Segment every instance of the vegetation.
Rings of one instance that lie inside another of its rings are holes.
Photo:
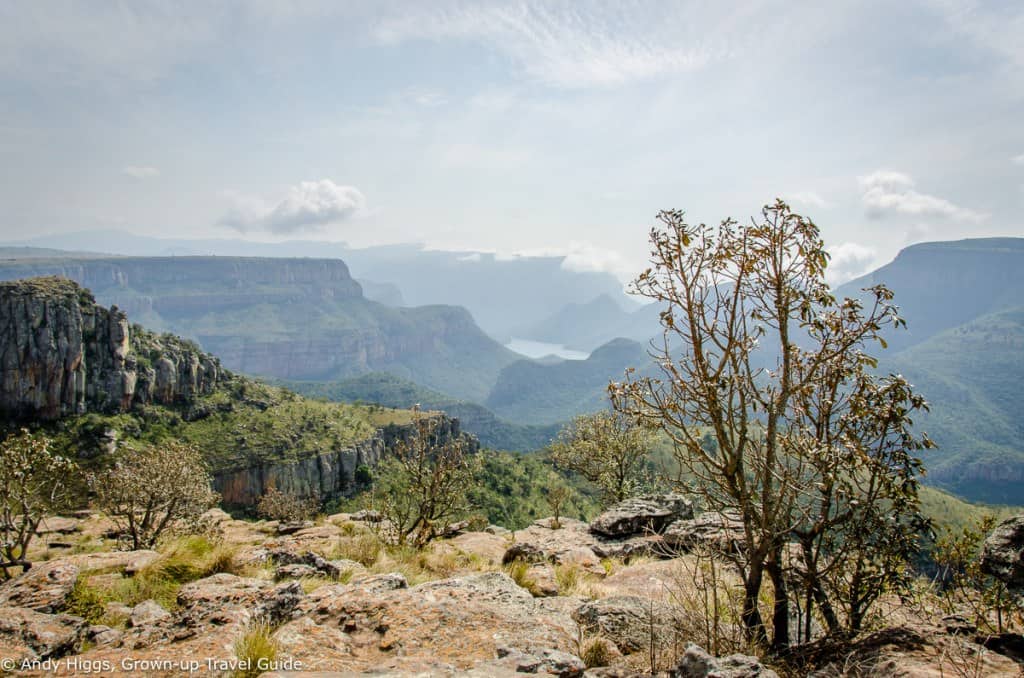
[[[479,466],[479,459],[474,455],[465,439],[439,440],[436,418],[420,416],[414,422],[415,426],[409,437],[395,445],[391,452],[377,467],[374,495],[378,507],[388,521],[397,543],[421,546],[437,536],[450,520],[467,513],[471,507],[467,500],[467,495],[474,482]]]
[[[604,504],[613,504],[637,493],[646,482],[646,462],[653,440],[652,431],[637,425],[635,420],[619,412],[599,412],[591,415],[581,415],[560,433],[558,440],[550,446],[551,459],[557,467],[577,473],[599,487]]]
[[[727,219],[718,228],[688,225],[681,211],[661,212],[662,229],[651,230],[653,266],[635,280],[634,291],[663,305],[664,341],[652,350],[661,378],[627,373],[627,382],[609,387],[617,409],[643,424],[660,427],[672,440],[689,489],[711,510],[737,512],[743,523],[745,542],[736,561],[743,578],[744,598],[741,619],[748,641],[782,650],[790,644],[791,604],[803,605],[808,640],[815,609],[832,632],[860,630],[870,607],[884,591],[907,586],[907,563],[918,551],[918,532],[925,524],[916,490],[923,466],[912,454],[931,445],[929,439],[913,435],[911,415],[927,407],[902,376],[876,377],[877,361],[864,351],[878,341],[882,327],[903,325],[887,287],[873,287],[867,308],[857,299],[836,300],[824,279],[828,256],[816,226],[779,201],[764,208],[761,219],[745,227]],[[772,615],[770,638],[758,604],[767,577],[771,582]],[[786,544],[793,539],[799,544],[798,566],[787,557]],[[800,583],[800,592],[789,592],[794,576]],[[713,431],[713,447],[704,439],[705,430]]]
[[[279,649],[276,642],[272,636],[274,628],[267,621],[258,619],[251,622],[242,635],[234,642],[234,651],[240,667],[234,675],[239,678],[254,678],[266,672],[270,668],[277,657]]]
[[[269,486],[260,499],[256,507],[257,515],[266,519],[287,522],[297,522],[310,519],[319,511],[321,504],[319,496],[314,496],[303,498],[277,490],[275,486]]]
[[[167,529],[188,529],[195,525],[202,514],[217,503],[218,495],[210,489],[211,480],[200,449],[192,445],[175,441],[168,441],[159,445],[146,445],[122,450],[109,469],[91,476],[90,483],[98,505],[130,538],[133,549],[152,548]]]
[[[28,549],[41,519],[66,507],[69,502],[69,480],[75,465],[52,450],[51,440],[41,435],[32,435],[25,429],[0,443],[0,571],[3,579],[11,578],[13,568],[29,569]]]

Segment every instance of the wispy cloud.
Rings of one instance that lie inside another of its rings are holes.
[[[872,248],[853,242],[846,242],[839,245],[827,248],[831,256],[826,274],[828,281],[834,285],[841,284],[866,273],[873,268],[878,253]]]
[[[728,15],[698,16],[697,5],[687,12],[667,12],[668,7],[651,5],[643,9],[612,3],[589,4],[584,7],[570,3],[556,4],[525,1],[514,3],[424,3],[381,21],[375,32],[380,43],[391,44],[414,40],[462,39],[479,43],[498,50],[518,65],[530,77],[550,85],[572,88],[615,85],[634,80],[699,69],[730,54],[729,41],[715,29]]]
[[[227,193],[234,205],[217,223],[244,232],[258,230],[279,234],[291,234],[305,230],[316,229],[346,221],[366,212],[366,200],[362,192],[352,186],[339,185],[327,178],[317,181],[304,181],[288,189],[286,196],[275,204],[269,205],[260,198],[236,193]]]
[[[127,166],[122,169],[122,173],[130,177],[138,179],[143,179],[156,177],[160,175],[159,169],[151,166]]]
[[[824,209],[831,207],[830,203],[818,194],[812,191],[800,191],[785,195],[787,200],[797,206],[806,207],[814,207]]]
[[[899,214],[915,216],[930,216],[977,223],[987,219],[987,214],[959,206],[946,199],[916,191],[913,179],[907,174],[889,170],[880,170],[858,178],[862,191],[862,201],[869,217],[880,218],[890,214]]]

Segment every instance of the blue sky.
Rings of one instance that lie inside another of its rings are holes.
[[[748,216],[778,195],[817,221],[834,252],[834,275],[841,280],[885,261],[911,242],[988,235],[1024,235],[1024,4],[957,2],[501,2],[50,2],[0,4],[0,239],[13,240],[36,234],[111,227],[149,235],[343,240],[356,245],[413,241],[433,247],[486,251],[570,253],[569,265],[632,275],[645,261],[647,232],[659,208],[684,208],[697,222]]]

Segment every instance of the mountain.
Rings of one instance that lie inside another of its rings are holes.
[[[462,398],[483,401],[502,367],[518,357],[486,335],[464,308],[442,305],[411,308],[394,308],[367,300],[343,261],[335,259],[302,259],[188,256],[180,257],[32,258],[0,261],[0,281],[51,274],[63,276],[91,289],[102,303],[119,307],[143,324],[159,331],[171,331],[199,342],[204,349],[217,355],[228,368],[245,373],[286,379],[337,380],[372,371],[386,371]]]
[[[1024,500],[1024,403],[1021,386],[1024,382],[1024,306],[989,314],[935,335],[885,359],[881,368],[904,374],[931,403],[931,413],[919,416],[916,424],[936,441],[939,448],[924,454],[930,481],[969,499],[991,503],[1023,504]]]
[[[625,309],[611,295],[603,294],[585,303],[570,303],[536,324],[517,331],[516,335],[527,339],[563,345],[575,350],[590,351],[616,338],[626,338],[643,343],[661,332],[659,314],[662,308],[657,304],[648,304],[639,308]]]
[[[466,307],[486,333],[504,343],[519,329],[530,326],[557,312],[568,303],[583,302],[599,294],[607,294],[627,305],[634,302],[622,293],[622,284],[610,273],[571,270],[563,256],[500,256],[490,253],[430,250],[416,244],[406,244],[353,248],[339,242],[295,241],[265,243],[233,239],[169,239],[140,236],[118,231],[90,231],[35,237],[13,245],[106,252],[119,255],[146,256],[217,256],[341,258],[345,261],[355,277],[396,285],[408,306],[446,304]]]
[[[135,440],[156,443],[171,437],[200,446],[214,476],[214,484],[228,505],[251,506],[269,485],[307,497],[312,491],[326,499],[350,492],[355,486],[355,469],[362,464],[373,466],[397,440],[410,433],[411,412],[308,400],[283,389],[256,382],[222,368],[218,359],[178,336],[157,334],[130,323],[124,311],[99,305],[91,293],[68,279],[49,277],[0,283],[0,398],[0,426],[6,430],[23,426],[45,430],[54,438],[57,449],[79,459],[84,467],[103,463],[103,457],[118,446]],[[447,437],[462,436],[458,422],[442,416],[438,434]]]
[[[608,408],[606,388],[610,380],[620,378],[627,367],[643,367],[651,361],[643,344],[626,339],[616,339],[598,348],[585,360],[569,360],[554,364],[539,364],[533,361],[523,360],[512,363],[501,371],[494,387],[484,404],[498,416],[510,421],[539,425],[552,424],[570,419],[575,415]]]
[[[908,324],[907,329],[886,335],[891,351],[897,351],[921,342],[940,332],[963,324],[989,313],[1018,306],[1024,289],[1024,238],[980,238],[955,241],[914,244],[900,251],[893,261],[866,275],[842,285],[835,292],[837,296],[858,296],[860,290],[882,282],[895,292],[895,300]]]
[[[482,405],[456,399],[386,373],[369,373],[341,381],[331,382],[281,382],[288,388],[307,397],[322,398],[335,402],[372,403],[387,407],[405,409],[417,405],[426,410],[441,411],[458,420],[463,430],[476,436],[484,446],[492,449],[525,452],[533,451],[546,446],[557,434],[561,426],[557,423],[546,425],[517,424],[502,420]]]

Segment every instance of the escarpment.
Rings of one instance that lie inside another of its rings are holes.
[[[108,309],[98,305],[90,292],[72,281],[56,276],[0,283],[0,411],[6,419],[51,420],[88,411],[109,413],[128,410],[135,404],[176,404],[213,390],[219,382],[229,376],[216,360],[187,342],[168,335],[158,336],[129,324],[126,314],[115,307]]]

